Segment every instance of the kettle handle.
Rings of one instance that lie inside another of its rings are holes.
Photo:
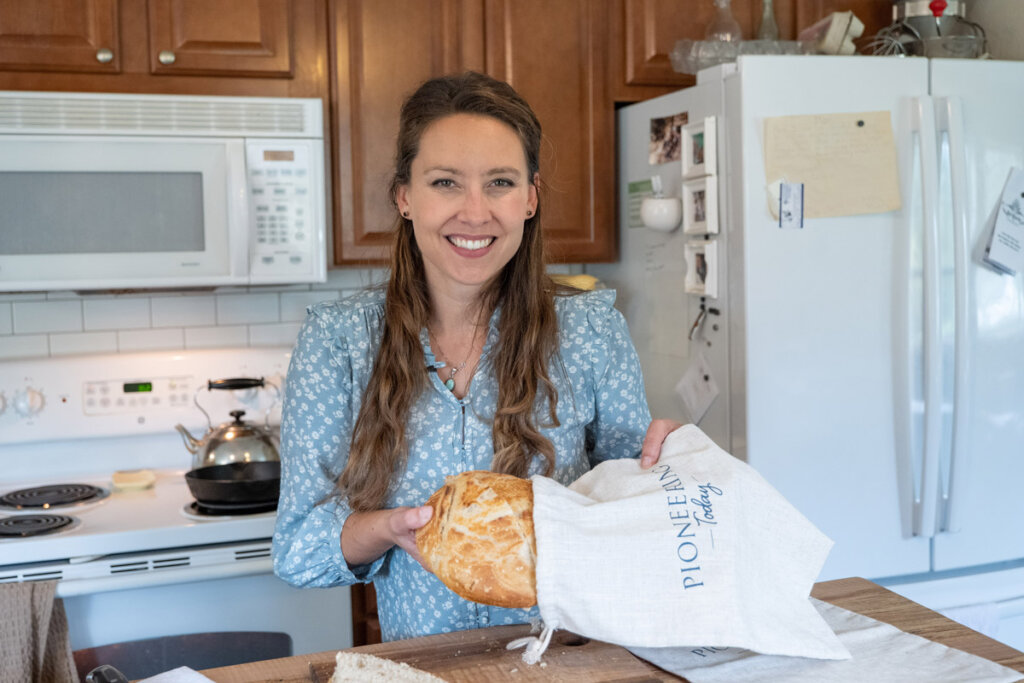
[[[207,420],[209,429],[213,429],[212,420],[207,412],[198,401],[199,394],[204,390],[238,390],[243,389],[273,387],[275,394],[275,403],[280,402],[281,398],[281,390],[276,384],[264,378],[235,377],[216,380],[208,380],[205,388],[201,384],[196,390],[193,400],[194,405],[203,413]],[[270,427],[270,416],[273,404],[266,409],[264,423],[266,427]]]
[[[233,390],[264,387],[266,382],[263,377],[259,378],[235,377],[237,378],[228,378],[216,380],[208,380],[207,387],[208,390],[218,389],[227,390]]]

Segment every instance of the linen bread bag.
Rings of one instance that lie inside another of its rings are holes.
[[[524,660],[537,662],[555,629],[563,628],[584,636],[629,647],[666,648],[689,647],[738,647],[761,653],[841,660],[850,655],[809,601],[809,592],[833,544],[750,467],[719,448],[695,426],[689,424],[668,435],[656,466],[642,471],[637,460],[605,461],[566,488],[548,477],[532,477],[532,523],[536,547],[536,596],[544,626],[541,636],[510,644],[527,646]],[[469,565],[482,555],[493,568],[495,545],[478,555],[472,543],[451,544],[439,551],[428,543],[419,545],[424,558],[448,586],[453,586],[430,552]],[[494,503],[457,513],[470,519],[507,504]],[[494,519],[485,515],[478,529],[496,528]],[[475,597],[459,592],[469,599],[488,602],[488,594]],[[436,516],[446,518],[450,512],[443,505]]]

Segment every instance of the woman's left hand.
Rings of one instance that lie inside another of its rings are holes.
[[[673,420],[667,419],[654,419],[649,426],[643,443],[640,464],[643,469],[649,468],[658,462],[662,445],[669,433],[684,425]]]

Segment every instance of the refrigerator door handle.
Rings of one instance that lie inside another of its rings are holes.
[[[916,536],[933,537],[937,529],[937,500],[939,492],[939,465],[941,440],[942,368],[942,348],[939,291],[941,278],[939,240],[938,197],[938,141],[932,97],[920,97],[918,101],[918,113],[920,117],[923,208],[923,331],[923,374],[924,414],[923,455],[920,482],[918,513],[916,517]]]
[[[942,531],[957,531],[960,525],[959,510],[954,503],[959,499],[963,499],[969,467],[968,428],[969,422],[968,379],[971,373],[970,360],[972,356],[970,345],[973,336],[970,331],[971,295],[968,284],[970,249],[968,240],[966,155],[961,100],[956,97],[944,97],[937,100],[937,117],[940,130],[944,130],[948,136],[954,248],[954,294],[953,415],[948,487],[943,503]]]
[[[932,538],[937,530],[937,502],[940,481],[939,468],[941,438],[942,378],[942,347],[939,298],[940,280],[939,225],[937,206],[939,182],[938,177],[938,142],[934,104],[932,97],[921,96],[915,99],[914,113],[920,138],[919,151],[922,187],[923,247],[922,251],[923,289],[923,454],[913,520],[913,535]]]

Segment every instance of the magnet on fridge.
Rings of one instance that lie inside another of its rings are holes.
[[[716,175],[717,168],[716,120],[714,116],[707,116],[702,120],[682,127],[682,174],[684,178],[692,178],[707,175]]]
[[[718,268],[717,240],[696,240],[687,242],[684,247],[684,258],[686,265],[686,271],[684,279],[684,291],[688,294],[693,294],[717,298]]]
[[[683,209],[683,225],[685,234],[715,234],[719,233],[717,183],[717,179],[712,175],[699,178],[683,181],[682,189]]]

